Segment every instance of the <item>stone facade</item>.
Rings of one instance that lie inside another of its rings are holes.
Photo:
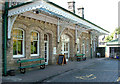
[[[24,30],[24,35],[25,41],[24,39],[25,43],[24,42],[25,47],[24,51],[25,53],[25,57],[21,58],[13,58],[13,47],[12,32],[11,33],[11,39],[8,39],[8,42],[9,46],[8,44],[7,55],[7,68],[8,70],[13,69],[17,69],[19,65],[18,63],[17,65],[17,60],[20,59],[30,59],[35,58],[44,57],[44,34],[48,34],[49,36],[49,58],[48,65],[51,64],[56,64],[57,60],[59,54],[61,54],[62,41],[60,39],[60,42],[57,42],[57,26],[58,25],[47,22],[42,21],[27,17],[19,15],[15,21],[13,26],[12,31],[13,31],[14,28],[19,28],[23,30]],[[76,48],[77,44],[75,42],[75,30],[73,29],[67,28],[66,27],[62,33],[62,35],[64,34],[69,36],[70,40],[70,48],[69,46],[70,50],[70,56],[69,60],[76,60],[75,55],[77,51],[77,46]],[[91,42],[90,33],[83,32],[80,36],[79,38],[80,40],[80,53],[83,53],[83,40],[84,42],[85,48],[85,52],[87,59],[90,58],[91,54],[90,44]],[[31,46],[30,48],[31,43],[30,36],[30,32],[33,30],[39,32],[39,54],[41,55],[37,56],[33,57],[34,56],[30,56],[31,52]],[[56,54],[53,54],[53,48],[56,47]]]
[[[19,59],[24,60],[22,59],[27,59],[40,58],[45,57],[45,51],[44,34],[47,34],[49,37],[49,56],[48,65],[52,64],[56,64],[57,60],[59,54],[61,54],[62,45],[62,36],[61,38],[60,36],[60,40],[58,43],[58,33],[57,29],[58,25],[57,26],[58,18],[48,14],[45,14],[41,12],[41,14],[37,14],[32,12],[33,11],[29,11],[18,15],[12,27],[11,36],[11,38],[8,38],[7,41],[7,71],[13,69],[18,70],[19,64],[17,64],[17,60]],[[79,53],[83,53],[86,55],[87,59],[91,58],[91,53],[93,58],[94,56],[95,58],[96,52],[97,51],[93,51],[97,46],[98,44],[98,37],[94,37],[97,39],[91,39],[91,35],[90,31],[87,32],[83,31],[85,32],[81,32],[80,36],[78,36],[79,41],[79,45],[80,51]],[[67,35],[69,38],[70,39],[69,44],[69,55],[70,55],[68,63],[70,61],[76,60],[76,58],[75,56],[77,52],[77,46],[78,46],[76,42],[76,36],[75,25],[67,25],[63,31],[62,30],[62,26],[60,26],[60,31],[62,31],[62,32],[61,36],[64,35]],[[18,28],[23,30],[24,32],[24,57],[20,58],[14,58],[13,55],[13,30],[16,28]],[[31,31],[37,31],[39,34],[39,56],[31,56]],[[0,41],[2,41],[2,9],[0,9]],[[0,42],[0,62],[3,62],[2,61],[1,59],[2,55],[2,42]],[[53,49],[56,48],[56,54],[53,54]],[[0,71],[3,71],[2,70],[2,65],[0,67]],[[0,2],[0,8],[3,8],[1,4]],[[65,21],[60,21],[64,24],[67,24],[63,22]],[[96,46],[94,46],[94,41],[95,43]],[[0,75],[2,75],[1,73],[3,72],[1,72]],[[15,17],[13,16],[12,16],[13,18]],[[92,50],[90,49],[92,48]],[[1,64],[3,63],[0,63]]]

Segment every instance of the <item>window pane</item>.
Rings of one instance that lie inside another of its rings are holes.
[[[34,41],[34,52],[33,50],[34,54],[37,54],[37,41]]]
[[[31,32],[31,54],[38,54],[38,33],[36,32]]]
[[[13,30],[13,37],[17,37],[17,30]]]
[[[33,42],[31,42],[31,54],[33,54]]]
[[[19,30],[18,33],[18,39],[23,39],[23,31]]]
[[[14,29],[13,32],[13,55],[22,55],[23,53],[23,31],[18,29]]]
[[[47,36],[48,35],[44,34],[44,40],[47,41]]]
[[[68,43],[66,43],[66,51],[68,51]]]
[[[17,55],[17,48],[16,41],[13,41],[13,55]]]
[[[22,40],[19,40],[18,43],[18,54],[21,55],[22,55]]]
[[[64,51],[66,51],[65,47],[66,47],[64,42]]]
[[[35,32],[33,32],[33,40],[38,40],[38,34]]]

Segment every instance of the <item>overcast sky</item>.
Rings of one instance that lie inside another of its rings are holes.
[[[86,19],[105,29],[111,32],[113,32],[115,29],[116,28],[118,27],[118,3],[120,0],[73,0],[76,2],[76,6],[75,7],[77,8],[81,6],[85,7],[84,8],[84,15],[85,19]],[[49,0],[67,9],[68,7],[67,2],[70,0]]]

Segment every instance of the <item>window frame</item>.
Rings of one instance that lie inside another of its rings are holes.
[[[31,51],[30,54],[31,57],[38,56],[39,56],[39,36],[39,32],[37,31],[31,31],[30,34],[30,40],[31,38],[31,34],[32,32],[36,32],[38,35],[37,46],[38,44],[37,49],[38,54],[37,52],[37,54],[31,54]],[[31,50],[31,44],[30,45],[30,52]],[[31,41],[29,42],[31,43]]]
[[[20,28],[15,28],[12,30],[21,30],[23,33],[23,38],[22,45],[23,43],[22,48],[23,46],[22,53],[23,51],[22,55],[13,55],[13,58],[20,58],[25,57],[25,52],[24,49],[25,47],[24,44],[25,46],[24,42],[25,44],[24,39],[25,41],[24,37],[25,33],[24,35],[24,30]],[[13,36],[12,39],[13,41]]]

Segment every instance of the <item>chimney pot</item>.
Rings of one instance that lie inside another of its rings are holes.
[[[83,18],[84,18],[84,7],[77,8],[78,10],[78,15]]]
[[[75,1],[71,0],[73,1],[69,1],[68,4],[68,10],[74,13],[75,13]]]

